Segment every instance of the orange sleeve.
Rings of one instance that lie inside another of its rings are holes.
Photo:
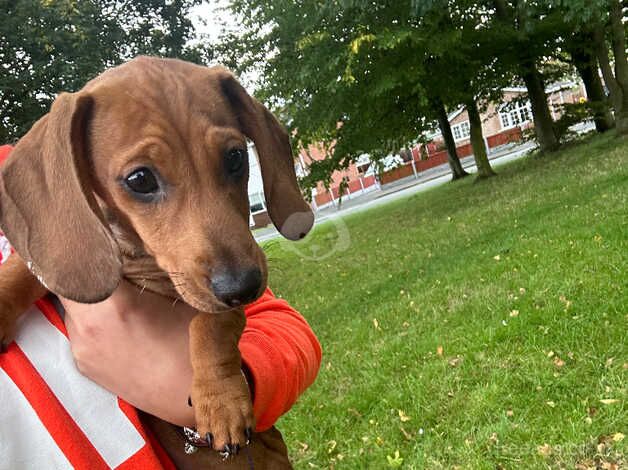
[[[259,299],[245,308],[247,322],[239,344],[243,362],[252,376],[254,392],[254,413],[257,424],[256,431],[262,431],[271,427],[281,415],[288,411],[298,398],[313,382],[318,372],[321,361],[321,346],[306,320],[284,300],[276,298],[268,288]]]
[[[3,162],[8,156],[12,149],[12,146],[8,145],[0,145],[0,164],[4,163]]]

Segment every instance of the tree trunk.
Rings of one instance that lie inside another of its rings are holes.
[[[559,142],[554,130],[552,117],[549,108],[543,82],[541,75],[533,60],[527,64],[522,65],[522,77],[528,90],[528,94],[531,104],[532,111],[536,135],[542,152],[551,152],[557,150],[559,146]]]
[[[618,135],[628,135],[628,58],[626,52],[626,48],[625,29],[622,20],[623,16],[622,5],[619,0],[610,0],[610,26],[612,41],[612,45],[615,61],[615,78],[622,92],[622,97],[621,108],[615,117]]]
[[[434,104],[435,109],[437,113],[439,125],[447,150],[448,160],[449,165],[452,172],[452,180],[459,179],[469,175],[462,166],[458,156],[454,139],[446,110],[441,100],[437,99]]]
[[[489,162],[486,150],[486,147],[483,135],[481,119],[477,105],[474,99],[469,99],[466,103],[466,108],[468,113],[470,126],[470,136],[474,157],[478,171],[478,178],[485,178],[496,175],[492,169]]]
[[[607,89],[608,88],[612,105],[616,115],[618,115],[622,107],[622,102],[623,98],[622,91],[617,82],[613,73],[608,54],[608,48],[605,37],[604,28],[600,22],[599,26],[593,30],[594,42],[594,48]]]
[[[589,102],[593,104],[594,120],[597,132],[605,132],[614,126],[613,118],[608,106],[608,101],[604,92],[603,85],[598,73],[597,59],[593,54],[590,47],[592,40],[592,34],[588,33],[584,33],[573,37],[569,51],[575,66],[585,86]]]
[[[517,45],[518,49],[515,53],[519,55],[522,63],[519,69],[526,86],[531,104],[536,135],[542,151],[555,151],[559,146],[559,142],[553,127],[553,122],[547,101],[542,78],[535,64],[535,57],[530,57],[524,42]],[[509,10],[509,7],[504,0],[494,0],[493,3],[495,7],[497,17],[506,25],[511,28],[513,27],[513,21],[518,24],[517,29],[523,29],[523,19],[513,17]],[[516,14],[516,7],[514,14]]]

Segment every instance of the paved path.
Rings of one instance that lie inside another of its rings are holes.
[[[350,199],[343,200],[340,209],[333,207],[326,208],[315,213],[316,217],[316,224],[372,208],[400,198],[406,197],[445,183],[451,181],[451,174],[448,163],[420,173],[418,179],[411,176],[385,186],[383,189],[369,192],[361,196]],[[497,153],[488,157],[491,161],[499,165],[521,158],[537,146],[533,143],[527,143],[509,150],[504,153]],[[272,225],[255,231],[254,235],[258,243],[276,238],[280,235]],[[475,173],[477,169],[472,156],[461,159],[462,166],[470,173]]]

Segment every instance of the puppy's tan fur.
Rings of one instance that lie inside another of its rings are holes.
[[[0,339],[7,339],[20,312],[48,290],[76,301],[95,302],[110,296],[122,276],[144,289],[185,301],[200,312],[190,325],[190,348],[194,377],[191,392],[199,434],[213,433],[215,450],[230,444],[245,445],[244,429],[254,426],[251,401],[242,373],[237,345],[245,323],[242,309],[229,308],[216,299],[210,286],[212,273],[221,268],[239,269],[258,268],[264,277],[258,296],[266,286],[266,259],[250,233],[246,175],[240,179],[229,178],[224,169],[224,154],[233,148],[246,148],[246,138],[254,141],[259,155],[269,213],[280,232],[289,239],[299,239],[311,228],[313,217],[298,188],[288,136],[268,110],[248,95],[229,72],[221,67],[207,68],[176,60],[143,57],[107,71],[76,93],[59,95],[49,112],[21,139],[0,171],[0,225],[19,255],[10,257],[0,274]],[[123,178],[138,167],[155,168],[166,183],[165,197],[157,203],[138,202],[122,185]]]

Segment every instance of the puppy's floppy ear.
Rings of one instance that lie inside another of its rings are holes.
[[[61,94],[54,102],[49,113],[37,122],[20,141],[0,169],[0,226],[15,249],[49,290],[62,296],[81,302],[96,302],[107,298],[118,285],[121,275],[121,259],[119,249],[106,224],[93,194],[87,157],[87,122],[93,106],[93,100],[88,94]]]
[[[227,98],[237,117],[243,133],[254,142],[259,157],[269,215],[275,226],[284,237],[293,240],[301,239],[308,233],[314,223],[314,217],[309,206],[304,200],[298,187],[289,136],[273,115],[260,103],[248,94],[229,71],[223,68],[218,67],[213,70],[219,74],[220,85],[223,93]]]

